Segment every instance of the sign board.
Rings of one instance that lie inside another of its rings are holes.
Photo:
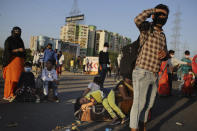
[[[86,66],[85,67],[85,71],[89,73],[90,74],[95,74],[93,75],[98,74],[99,59],[98,57],[86,57],[85,60]]]
[[[66,22],[70,22],[77,21],[84,20],[84,14],[75,16],[66,17]]]

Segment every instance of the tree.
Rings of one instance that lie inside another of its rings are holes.
[[[4,51],[3,48],[0,47],[0,66],[2,66],[2,64],[3,52]]]
[[[62,52],[64,56],[64,64],[63,62],[64,67],[63,65],[64,69],[70,70],[68,69],[70,69],[70,60],[73,58],[75,58],[75,55],[72,54],[67,52]]]
[[[26,50],[25,62],[26,61],[31,61],[32,63],[33,59],[33,58],[31,50],[29,48],[24,50]]]
[[[118,55],[118,53],[116,52],[109,52],[109,58],[111,62],[111,68],[114,69]]]

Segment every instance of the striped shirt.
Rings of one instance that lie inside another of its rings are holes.
[[[159,51],[163,50],[167,52],[167,48],[165,35],[163,32],[163,30],[160,32],[156,30],[154,30],[153,24],[150,22],[146,21],[146,19],[150,17],[154,12],[154,9],[147,9],[149,10],[145,10],[141,13],[135,18],[135,23],[140,31],[140,45],[143,45],[141,50],[139,54],[136,62],[136,66],[143,69],[156,73],[159,72],[160,67],[161,63],[161,61],[159,58],[159,54],[158,56]]]

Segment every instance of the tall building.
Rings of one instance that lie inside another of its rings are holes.
[[[108,39],[108,32],[105,30],[97,30],[96,33],[96,41],[95,45],[96,43],[95,48],[95,53],[97,54],[102,50],[103,50],[104,43],[109,41],[108,40],[107,37]],[[111,43],[109,43],[110,49],[111,47]]]
[[[80,45],[80,55],[83,56],[93,56],[98,55],[98,53],[102,50],[103,50],[104,43],[107,42],[109,43],[109,50],[113,52],[120,52],[121,48],[125,45],[131,43],[131,40],[128,38],[122,36],[117,33],[110,32],[105,30],[95,30],[97,29],[96,26],[92,25],[88,25],[90,26],[84,24],[85,16],[85,15],[81,13],[81,12],[78,8],[78,1],[76,0],[74,0],[72,8],[70,12],[70,15],[65,19],[66,24],[65,25],[61,27],[60,36],[60,40],[64,42],[66,42],[78,44]]]
[[[95,40],[96,36],[96,26],[92,25],[89,25],[88,41],[87,50],[87,56],[94,56],[95,54],[94,50],[95,46],[95,42],[96,38]]]
[[[39,50],[38,40],[38,36],[31,36],[30,39],[30,47],[31,51],[35,51]]]
[[[60,38],[62,41],[67,42],[76,43],[77,42],[76,39],[76,23],[67,23],[66,25],[61,27]]]
[[[52,48],[55,49],[60,49],[60,45],[61,46],[59,42],[61,40],[53,38],[45,36],[31,36],[30,39],[30,48],[32,51],[36,51],[42,49],[40,48],[44,48],[49,44],[47,43],[51,43],[53,45]]]
[[[62,41],[72,43],[79,44],[80,46],[80,55],[84,56],[85,55],[87,54],[88,42],[88,37],[89,27],[87,25],[77,24],[73,22],[68,22],[67,24],[61,27],[60,38]]]
[[[109,43],[109,51],[115,52],[119,53],[121,51],[122,47],[126,45],[131,43],[131,39],[128,38],[120,35],[117,33],[110,32],[105,30],[97,30],[96,33],[95,49],[95,53],[98,54],[102,49],[103,51],[104,43],[107,42]]]

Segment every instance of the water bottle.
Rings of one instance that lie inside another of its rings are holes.
[[[70,128],[66,128],[66,130],[64,131],[71,131]]]
[[[105,131],[112,131],[112,129],[110,128],[105,128]]]

